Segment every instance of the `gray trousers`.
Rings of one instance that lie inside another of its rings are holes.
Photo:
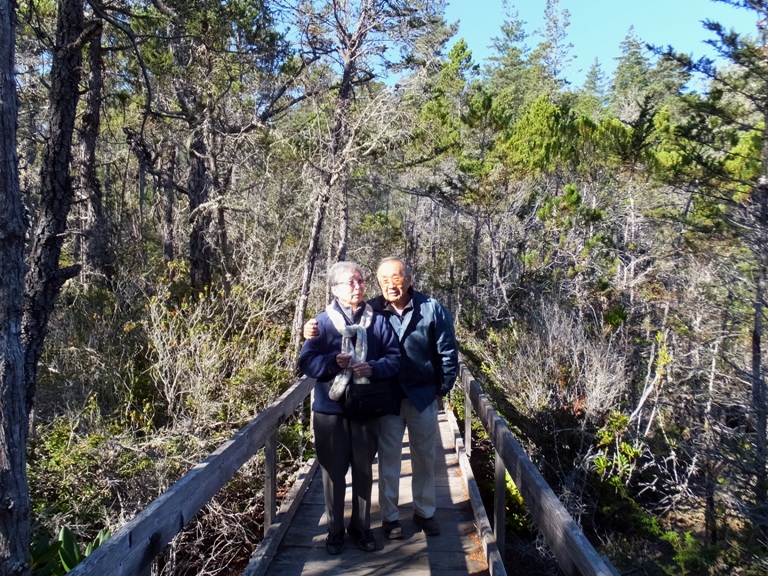
[[[435,466],[438,425],[438,409],[436,400],[420,413],[407,398],[402,400],[400,414],[380,417],[379,450],[379,504],[383,520],[394,521],[399,519],[398,505],[404,432],[407,427],[409,437],[412,472],[412,497],[414,512],[424,518],[431,518],[436,512]]]
[[[346,474],[350,466],[352,471],[352,511],[350,527],[361,530],[369,530],[372,486],[372,466],[378,446],[378,419],[364,420],[352,420],[340,415],[313,413],[313,421],[316,455],[322,471],[324,495],[329,533],[338,534],[344,531],[344,519],[346,484]]]

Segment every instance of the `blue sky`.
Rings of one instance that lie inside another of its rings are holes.
[[[757,33],[752,12],[709,0],[560,0],[559,7],[570,11],[570,25],[567,30],[569,40],[573,45],[572,54],[577,55],[565,77],[575,86],[580,86],[589,68],[597,57],[605,73],[609,75],[613,72],[615,60],[620,54],[620,44],[624,39],[633,25],[635,34],[642,42],[665,46],[671,45],[678,51],[689,53],[697,57],[714,55],[704,41],[712,36],[700,23],[707,19],[719,22],[726,27],[751,35]],[[461,22],[457,37],[464,37],[472,51],[475,61],[482,62],[489,54],[488,46],[492,38],[499,35],[500,24],[506,19],[502,0],[449,0],[445,18],[450,22]],[[518,18],[526,23],[523,28],[532,36],[542,27],[546,0],[509,0],[510,10],[518,12]],[[533,46],[537,41],[535,37],[529,39],[528,45]]]

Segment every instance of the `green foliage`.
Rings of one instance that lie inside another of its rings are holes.
[[[614,75],[614,81],[613,92],[617,98],[634,89],[647,87],[649,80],[649,73],[651,65],[645,53],[641,40],[635,35],[634,29],[630,29],[621,45],[622,56],[618,59],[618,63]]]
[[[682,533],[673,530],[665,532],[660,539],[671,545],[674,551],[673,561],[675,565],[666,565],[659,562],[659,566],[668,576],[679,576],[696,575],[706,573],[709,567],[717,557],[718,553],[716,548],[702,545],[690,532]]]
[[[463,124],[462,111],[464,94],[470,79],[476,72],[477,67],[472,60],[472,55],[464,40],[459,40],[450,50],[437,75],[431,82],[429,97],[420,110],[413,131],[414,154],[418,157],[427,157],[432,161],[442,158],[451,153],[458,152],[464,143],[462,138]]]
[[[34,576],[60,576],[64,573],[59,554],[62,544],[60,539],[53,540],[47,535],[40,535],[30,543],[30,565],[31,571]]]
[[[56,517],[66,517],[71,511],[73,499],[82,502],[78,508],[78,520],[93,523],[103,519],[103,509],[111,504],[113,495],[108,479],[104,475],[107,463],[103,456],[106,447],[110,441],[108,437],[98,432],[90,434],[84,431],[78,431],[77,425],[64,416],[54,420],[48,427],[38,430],[37,438],[31,443],[29,462],[29,476],[30,492],[35,514],[41,522]],[[85,411],[80,417],[87,417],[89,412]]]
[[[626,309],[622,305],[617,305],[603,312],[603,320],[609,327],[615,328],[619,326],[627,320],[628,316]]]
[[[52,540],[46,535],[41,535],[30,544],[31,569],[33,576],[61,576],[69,572],[87,557],[111,536],[111,532],[106,530],[100,530],[95,538],[89,542],[84,550],[80,549],[75,534],[66,525],[59,530],[58,539]]]
[[[549,226],[559,229],[569,229],[575,227],[583,228],[604,218],[604,212],[599,208],[591,208],[583,204],[582,197],[576,185],[569,184],[564,187],[562,195],[547,195],[543,200],[541,208],[536,213],[538,218]],[[590,238],[586,246],[587,250],[599,244],[604,240],[602,236],[596,235]]]
[[[743,135],[724,162],[724,168],[736,184],[732,199],[739,203],[753,201],[754,184],[761,175],[761,159],[763,143],[763,127],[760,123],[756,128]]]
[[[561,152],[565,150],[564,131],[564,118],[561,110],[551,102],[547,96],[539,96],[516,124],[503,148],[511,164],[526,172],[534,173],[549,172],[553,169]]]
[[[515,534],[527,534],[533,529],[533,520],[523,500],[522,495],[514,482],[508,472],[506,472],[505,517],[505,523],[507,527],[512,529]]]
[[[597,451],[592,460],[593,468],[602,482],[605,482],[611,486],[619,493],[624,493],[642,453],[640,446],[626,439],[629,420],[628,416],[617,411],[612,411],[605,424],[596,434]]]
[[[407,243],[407,238],[400,215],[390,211],[380,210],[378,211],[364,214],[361,221],[355,226],[352,234],[360,240],[361,245],[374,247],[374,254],[371,260],[376,261],[384,256],[399,253]]]
[[[607,79],[605,74],[602,69],[598,59],[594,59],[596,60],[591,64],[586,76],[583,89],[578,92],[578,97],[574,107],[574,111],[578,116],[588,118],[595,122],[599,121],[606,113],[607,97]]]

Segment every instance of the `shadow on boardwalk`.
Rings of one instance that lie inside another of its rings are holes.
[[[404,533],[403,540],[387,540],[381,528],[377,488],[378,469],[374,464],[374,483],[372,509],[372,527],[378,543],[375,552],[361,552],[347,535],[343,554],[336,556],[328,555],[325,550],[326,529],[321,474],[317,472],[267,572],[268,575],[292,576],[331,575],[342,574],[356,576],[390,574],[407,574],[413,576],[436,574],[443,576],[473,575],[484,576],[489,574],[485,557],[454,445],[454,431],[446,414],[441,413],[436,462],[437,516],[441,529],[440,535],[427,538],[412,522],[411,481],[411,468],[407,434],[405,439],[400,488],[400,512]],[[351,489],[348,475],[347,510],[349,515]]]

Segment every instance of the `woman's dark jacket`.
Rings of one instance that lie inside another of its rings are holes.
[[[344,414],[340,403],[329,398],[328,393],[333,379],[341,370],[336,361],[336,357],[341,351],[342,336],[336,329],[326,312],[322,312],[317,318],[320,335],[304,342],[299,359],[299,367],[305,375],[316,378],[312,410],[323,414]],[[371,380],[388,380],[399,373],[400,361],[400,349],[396,335],[387,319],[374,311],[373,323],[366,329],[368,347],[367,362],[372,368]],[[341,310],[336,301],[332,304],[341,312],[348,325],[353,324]],[[362,314],[362,305],[354,320],[359,321]]]

